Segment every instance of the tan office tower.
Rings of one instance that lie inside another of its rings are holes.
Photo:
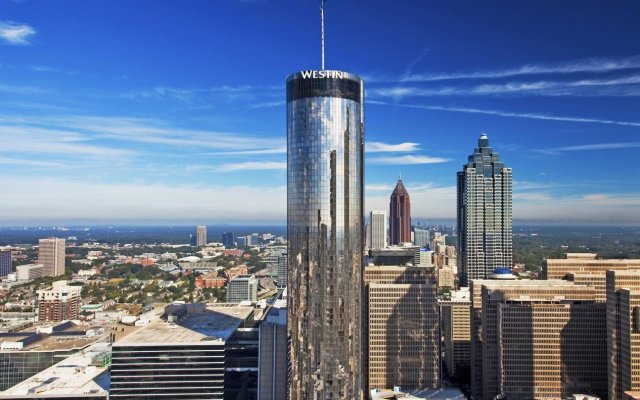
[[[441,313],[442,336],[444,337],[444,346],[445,362],[449,376],[457,376],[468,373],[470,368],[471,326],[471,308],[470,293],[468,288],[461,288],[461,290],[452,292],[450,300],[443,301],[439,301]]]
[[[437,275],[438,277],[438,287],[447,287],[453,289],[456,287],[455,282],[455,274],[453,269],[449,267],[445,267],[438,269]]]
[[[396,385],[413,389],[431,389],[440,387],[439,326],[439,319],[436,295],[437,289],[433,269],[427,267],[369,266],[364,269],[367,306],[364,323],[367,349],[364,365],[368,365],[368,384],[369,390],[377,388],[391,388]]]
[[[65,271],[65,239],[53,238],[39,239],[38,263],[44,265],[44,276],[55,276],[64,275]]]
[[[637,268],[640,269],[640,259],[598,259],[597,254],[591,253],[567,253],[565,259],[547,259],[543,263],[542,279],[564,279],[569,280],[581,285],[593,286],[596,290],[596,301],[606,303],[607,292],[606,287],[606,271],[611,270],[625,270]]]
[[[207,230],[206,226],[197,226],[196,237],[196,244],[199,248],[200,247],[206,246],[207,242]]]
[[[473,297],[472,323],[472,346],[480,346],[472,350],[472,387],[474,397],[478,399],[494,399],[498,394],[510,399],[563,399],[574,394],[589,393],[606,398],[607,372],[602,368],[606,359],[606,327],[605,304],[595,302],[595,288],[560,280],[536,281],[511,281],[477,280],[472,282],[471,292]]]
[[[625,399],[624,391],[640,390],[640,269],[620,271],[611,270],[606,272],[607,298],[607,326],[608,342],[609,400],[620,400]]]

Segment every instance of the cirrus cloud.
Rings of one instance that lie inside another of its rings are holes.
[[[0,21],[0,42],[9,45],[23,46],[31,44],[31,38],[36,34],[36,30],[32,27],[26,24],[21,24],[10,21]]]

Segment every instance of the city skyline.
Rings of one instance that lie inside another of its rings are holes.
[[[218,3],[136,2],[122,14],[123,1],[96,6],[75,1],[48,2],[4,2],[0,26],[0,103],[5,111],[0,118],[2,180],[13,190],[6,194],[0,216],[1,225],[140,222],[157,220],[217,223],[244,221],[284,224],[286,218],[285,101],[284,76],[292,71],[320,67],[320,32],[317,2],[237,1]],[[630,0],[603,7],[575,2],[523,4],[488,3],[483,7],[413,2],[395,9],[383,1],[343,3],[330,1],[327,6],[327,69],[357,71],[366,81],[367,112],[365,212],[384,208],[398,171],[412,195],[414,217],[455,219],[455,172],[465,163],[468,144],[485,130],[514,171],[514,221],[595,224],[640,224],[639,167],[633,161],[639,150],[637,109],[639,92],[640,50],[630,38],[640,32],[633,19],[640,6]]]

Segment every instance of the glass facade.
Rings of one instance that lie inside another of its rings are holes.
[[[457,227],[459,256],[458,261],[459,278],[460,286],[468,286],[469,279],[487,279],[494,269],[501,267],[511,268],[512,264],[512,170],[499,160],[499,156],[489,145],[488,137],[483,134],[479,140],[478,146],[468,160],[462,171],[458,173]]]
[[[363,142],[364,138],[363,103],[363,81],[355,75],[342,72],[336,74],[321,70],[322,74],[296,73],[287,78],[288,182],[288,326],[290,345],[290,399],[362,399],[361,291],[363,238]]]

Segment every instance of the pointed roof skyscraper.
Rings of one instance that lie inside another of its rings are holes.
[[[410,203],[410,197],[408,192],[405,187],[401,178],[399,178],[395,188],[392,193],[390,199],[390,218],[389,222],[390,232],[390,245],[397,245],[406,242],[411,242],[411,226]]]

